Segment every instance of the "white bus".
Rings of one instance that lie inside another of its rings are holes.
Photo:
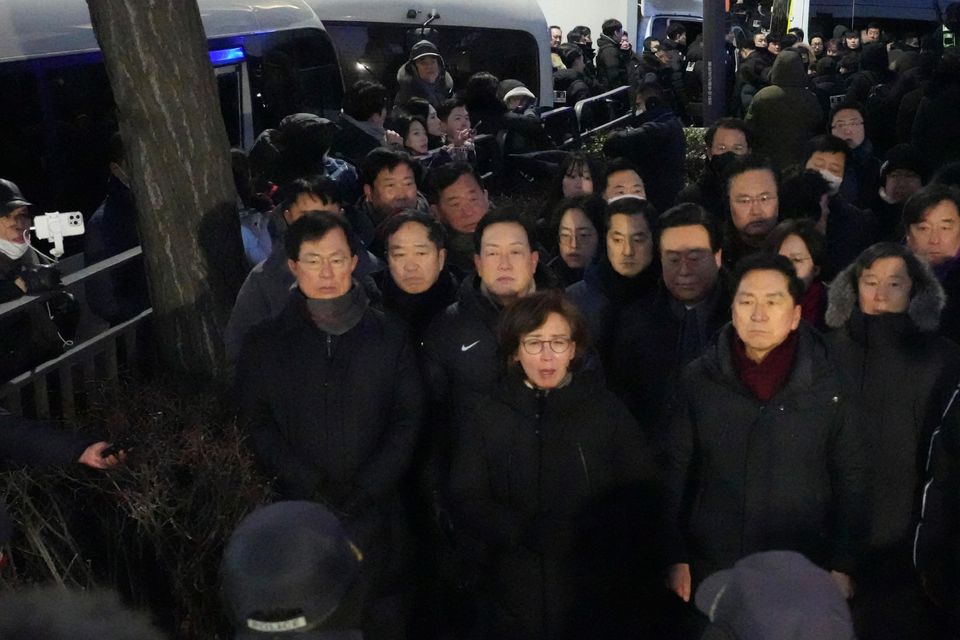
[[[427,38],[437,45],[457,89],[462,88],[473,73],[486,70],[501,79],[513,78],[522,81],[539,99],[540,106],[553,105],[552,79],[547,22],[536,0],[485,0],[478,2],[463,0],[309,0],[337,48],[346,86],[363,79],[380,81],[392,92],[397,89],[396,72],[408,59],[410,47],[418,40]]]
[[[43,210],[78,210],[90,214],[102,201],[107,172],[106,148],[110,135],[117,130],[115,107],[85,0],[4,0],[0,5],[0,81],[4,98],[0,103],[0,177],[15,181],[30,200]],[[250,147],[258,131],[277,125],[281,117],[293,112],[308,111],[334,118],[339,111],[344,89],[335,50],[316,13],[303,0],[198,0],[218,83],[224,123],[232,146]]]

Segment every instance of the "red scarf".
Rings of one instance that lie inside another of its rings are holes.
[[[817,327],[821,327],[826,309],[827,295],[827,291],[826,287],[822,281],[814,280],[806,289],[800,301],[802,318],[811,325]]]
[[[798,340],[797,331],[792,331],[785,341],[776,347],[759,363],[753,361],[747,355],[745,345],[738,336],[733,335],[733,361],[734,367],[739,377],[757,399],[764,403],[768,402],[784,385],[793,367],[797,350]]]

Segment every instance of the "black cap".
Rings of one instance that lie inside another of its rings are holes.
[[[8,180],[0,179],[0,210],[0,215],[5,215],[9,213],[13,210],[25,206],[31,206],[31,203],[24,198],[18,186],[14,183]]]
[[[429,40],[423,39],[414,44],[410,52],[409,61],[413,62],[420,58],[427,56],[434,56],[438,58],[442,61],[442,58],[436,45]]]
[[[310,632],[336,611],[342,598],[358,577],[362,557],[360,551],[351,543],[337,518],[320,504],[304,501],[287,501],[273,504],[257,510],[244,519],[230,537],[225,550],[221,568],[223,596],[238,640],[272,637],[279,632],[289,632],[297,638],[311,638]]]

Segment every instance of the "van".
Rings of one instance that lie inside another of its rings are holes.
[[[0,103],[0,177],[14,180],[39,210],[79,210],[91,214],[103,199],[107,173],[106,150],[110,135],[117,130],[116,109],[85,0],[4,0],[0,7],[0,82],[5,97]],[[221,112],[231,145],[249,148],[258,132],[277,125],[282,116],[302,110],[333,117],[339,112],[344,87],[334,47],[314,11],[303,0],[198,0],[219,89]]]
[[[463,88],[471,74],[486,70],[501,79],[513,78],[521,81],[538,97],[541,106],[551,106],[553,102],[549,33],[546,19],[536,0],[485,0],[479,3],[458,0],[311,0],[311,4],[337,48],[345,82],[348,87],[358,80],[377,80],[392,93],[397,89],[397,71],[408,59],[410,49],[415,42],[425,38],[437,45],[456,88]]]
[[[693,42],[697,34],[702,33],[703,11],[703,0],[644,0],[641,4],[640,32],[637,39],[639,49],[645,37],[653,37],[659,39],[665,39],[668,28],[675,23],[682,23],[687,29],[687,42]]]

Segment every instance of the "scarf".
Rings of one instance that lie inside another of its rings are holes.
[[[733,364],[739,378],[757,399],[764,403],[768,402],[784,385],[792,369],[795,360],[798,342],[798,332],[792,331],[785,341],[776,347],[759,363],[753,361],[747,356],[745,344],[734,332],[733,339]]]
[[[369,300],[363,287],[354,282],[350,290],[345,294],[339,297],[330,299],[316,299],[304,297],[308,311],[315,326],[323,332],[338,336],[345,334],[359,323],[369,304]]]

